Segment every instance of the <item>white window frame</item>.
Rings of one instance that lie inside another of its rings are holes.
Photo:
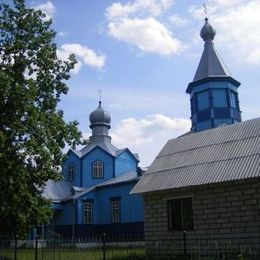
[[[74,164],[70,164],[68,168],[68,179],[69,181],[73,181],[75,178],[75,165]]]
[[[120,198],[113,198],[110,200],[111,216],[111,223],[117,224],[115,223],[120,223],[120,215],[121,211],[120,202]]]
[[[100,179],[104,178],[104,165],[102,161],[98,160],[97,160],[93,162],[92,169],[92,178],[95,179]]]
[[[84,224],[93,224],[93,201],[87,200],[85,202],[84,200],[83,207],[83,220]]]

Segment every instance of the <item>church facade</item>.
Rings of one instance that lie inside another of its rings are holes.
[[[260,118],[241,122],[241,114],[239,105],[238,90],[240,83],[233,78],[215,50],[213,40],[216,33],[207,18],[200,34],[205,43],[203,54],[193,81],[189,84],[186,92],[190,94],[192,130],[175,139],[169,140],[157,156],[152,164],[131,192],[133,194],[142,194],[144,198],[144,213],[146,248],[150,259],[177,259],[181,255],[188,255],[195,258],[206,257],[205,259],[244,259],[245,254],[257,260],[260,256],[260,245],[259,241],[260,225]]]
[[[120,149],[112,145],[109,133],[111,117],[108,111],[104,110],[100,101],[97,109],[91,113],[89,117],[92,134],[89,140],[89,144],[79,151],[70,149],[67,154],[67,158],[64,163],[62,169],[62,180],[56,182],[49,180],[44,191],[43,196],[51,200],[54,214],[48,229],[61,235],[68,235],[74,237],[106,233],[110,235],[114,234],[143,235],[143,200],[141,195],[130,195],[129,193],[139,179],[144,170],[138,167],[139,159],[138,154],[132,153],[128,148]]]

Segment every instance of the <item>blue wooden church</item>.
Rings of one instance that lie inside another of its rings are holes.
[[[139,159],[138,154],[132,153],[128,148],[120,149],[111,144],[111,139],[109,133],[111,118],[110,114],[104,110],[100,101],[97,109],[91,113],[89,117],[92,134],[89,140],[89,144],[82,149],[78,151],[70,149],[67,154],[67,158],[64,163],[62,169],[63,179],[57,182],[49,180],[42,196],[52,200],[53,216],[48,229],[59,234],[76,236],[107,233],[108,234],[128,234],[130,235],[143,234],[143,200],[141,195],[130,195],[129,193],[138,181],[144,170],[138,167]]]

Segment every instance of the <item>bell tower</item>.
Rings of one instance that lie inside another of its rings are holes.
[[[205,23],[200,32],[201,37],[205,43],[203,53],[193,80],[187,87],[186,92],[190,95],[191,109],[191,117],[192,125],[191,130],[195,132],[217,127],[221,125],[230,124],[241,122],[241,113],[239,105],[238,90],[240,83],[231,76],[231,74],[218,54],[213,41],[217,31],[208,23],[208,18],[205,18]]]

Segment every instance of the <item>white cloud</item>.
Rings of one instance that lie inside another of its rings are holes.
[[[117,2],[113,4],[107,8],[106,13],[107,16],[109,20],[120,18],[126,18],[131,15],[135,15],[137,14],[141,15],[144,14],[148,14],[153,16],[157,16],[161,14],[163,11],[167,9],[172,5],[173,1],[171,0],[134,0],[136,1],[128,2],[124,5],[119,2]]]
[[[73,71],[75,74],[78,73],[82,66],[82,64],[85,64],[89,66],[94,68],[99,69],[103,68],[105,64],[105,56],[101,54],[102,55],[99,55],[93,50],[85,46],[83,46],[79,44],[73,43],[75,44],[64,44],[57,50],[57,54],[59,58],[63,60],[67,60],[70,54],[73,53],[75,54],[78,60],[78,62],[75,67]]]
[[[51,1],[47,1],[46,3],[41,4],[34,7],[34,9],[39,10],[40,10],[44,13],[46,14],[46,19],[50,19],[53,18],[54,15],[56,11],[56,9],[52,2]]]
[[[188,20],[184,18],[183,18],[177,14],[173,14],[175,15],[170,15],[172,16],[168,17],[168,19],[170,22],[172,24],[178,27],[182,27],[188,24]]]
[[[143,19],[136,18],[132,19],[125,18],[121,20],[114,22],[110,22],[108,26],[108,34],[120,40],[125,42],[137,46],[141,50],[146,52],[150,52],[157,53],[163,55],[174,55],[179,53],[183,51],[183,46],[179,40],[173,37],[171,32],[165,28],[163,24],[151,17]]]
[[[259,17],[260,9],[260,0],[237,0],[239,1],[231,0],[212,0],[208,2],[209,17],[211,23],[217,30],[216,41],[225,46],[231,51],[233,57],[239,62],[243,62],[259,64],[260,62],[260,15]],[[201,18],[200,14],[201,12],[201,7],[197,6],[193,6],[189,9],[195,18]]]
[[[127,147],[133,152],[138,152],[140,157],[140,165],[149,165],[162,148],[167,141],[168,140],[176,137],[190,130],[190,120],[185,119],[181,118],[173,118],[160,114],[154,114],[138,120],[133,118],[128,118],[123,120],[111,131],[111,135],[113,144],[119,147]]]
[[[173,35],[164,25],[158,18],[163,15],[164,12],[173,4],[173,0],[135,0],[124,4],[117,2],[113,4],[106,9],[106,15],[109,21],[107,29],[107,33],[111,36],[119,40],[129,44],[135,46],[144,52],[150,52],[162,55],[175,55],[180,53],[184,48],[180,40],[173,36]],[[156,20],[155,17],[158,17]]]

